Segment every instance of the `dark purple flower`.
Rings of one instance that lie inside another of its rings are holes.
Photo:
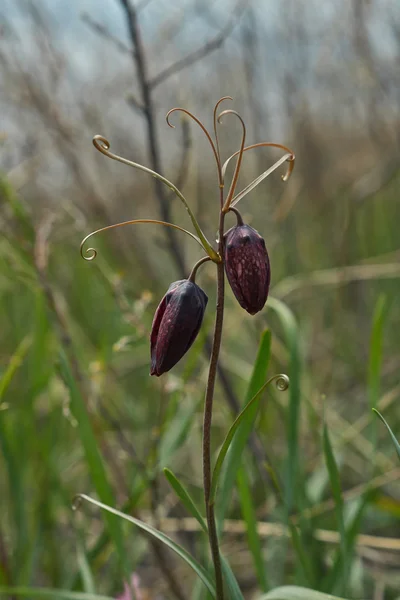
[[[150,374],[158,376],[170,370],[183,356],[188,350],[196,338],[201,325],[208,300],[207,296],[199,286],[188,280],[181,280],[171,284],[156,311],[153,321],[151,333],[151,369]]]
[[[242,307],[253,316],[264,307],[268,294],[270,282],[270,263],[264,240],[255,229],[247,225],[238,225],[229,229],[225,236],[225,247],[224,254],[226,275],[235,296]]]

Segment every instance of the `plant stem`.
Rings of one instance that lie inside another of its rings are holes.
[[[203,475],[205,502],[208,527],[210,548],[214,565],[216,584],[217,600],[223,600],[223,582],[215,517],[214,506],[210,505],[211,473],[211,432],[213,401],[216,377],[222,336],[224,308],[224,263],[222,262],[217,264],[217,294],[216,315],[213,340],[207,385],[205,399],[203,429]],[[219,251],[221,256],[223,256],[223,241],[224,215],[221,210],[219,228]]]

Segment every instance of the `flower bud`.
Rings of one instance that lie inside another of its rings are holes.
[[[255,229],[247,225],[240,224],[227,231],[224,237],[225,241],[224,256],[226,274],[233,292],[240,305],[249,313],[253,315],[260,311],[264,306],[267,299],[270,282],[270,263],[264,240]]]
[[[151,333],[151,369],[150,374],[158,376],[170,370],[183,356],[188,350],[194,341],[199,331],[201,325],[208,300],[207,296],[201,288],[193,282],[188,280],[179,280],[170,285],[167,292],[161,301],[156,311],[153,321]]]

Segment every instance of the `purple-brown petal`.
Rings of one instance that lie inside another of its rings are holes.
[[[151,334],[151,375],[159,376],[173,367],[188,350],[196,338],[202,322],[208,298],[201,288],[191,281],[183,280],[172,283],[156,311],[153,322]]]
[[[269,289],[271,272],[269,259],[264,240],[255,229],[247,225],[237,225],[229,230],[225,235],[225,248],[224,253],[226,274],[232,290],[240,305],[248,312],[253,315],[260,311],[264,306],[267,299]]]

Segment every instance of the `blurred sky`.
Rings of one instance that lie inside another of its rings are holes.
[[[106,26],[112,33],[128,43],[128,37],[120,3],[116,0],[44,0],[35,0],[34,6],[39,10],[43,9],[45,14],[51,19],[59,43],[79,70],[83,73],[91,70],[93,62],[98,60],[99,48],[103,48],[101,42],[90,32],[81,17],[86,13],[93,19]],[[164,21],[180,21],[179,35],[175,36],[173,43],[184,52],[194,50],[201,41],[215,35],[229,17],[235,4],[234,0],[177,0],[166,2],[162,0],[150,0],[140,12],[141,25],[147,38],[156,42]],[[296,8],[296,1],[301,9],[302,20],[307,23],[313,33],[315,44],[321,43],[323,36],[329,35],[330,29],[342,21],[344,29],[347,26],[352,3],[348,0],[308,0],[304,2],[297,0],[283,3],[277,0],[253,0],[251,5],[256,17],[258,26],[262,26],[263,31],[266,35],[264,42],[271,45],[271,52],[276,46],[276,35],[285,28],[285,16],[289,19],[297,17],[291,14]],[[382,58],[391,58],[396,51],[397,41],[391,25],[400,18],[400,0],[374,0],[368,22],[369,32],[377,55]],[[13,22],[15,28],[21,34],[27,25],[28,18],[24,0],[0,0],[0,16]]]

